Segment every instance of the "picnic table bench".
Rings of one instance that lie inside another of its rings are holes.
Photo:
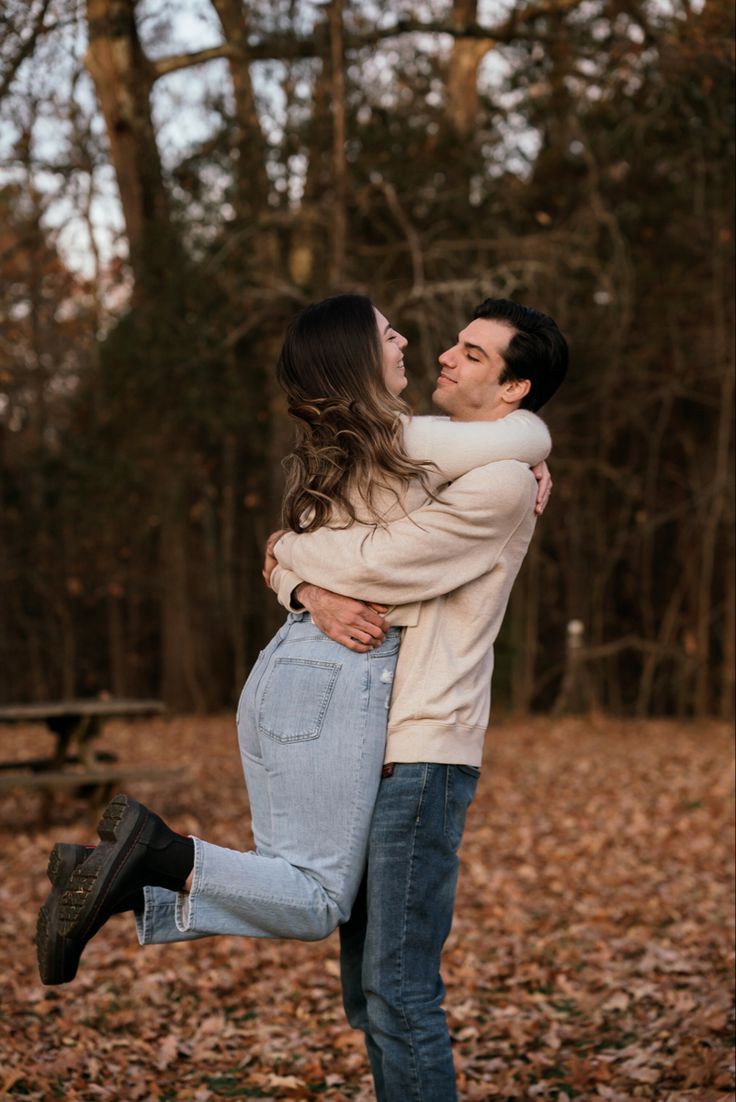
[[[92,743],[100,734],[106,721],[111,718],[161,715],[165,710],[163,703],[156,700],[101,698],[45,702],[0,706],[0,724],[43,722],[56,737],[56,745],[50,756],[21,760],[0,760],[0,792],[19,787],[37,788],[42,794],[42,820],[48,821],[53,793],[61,789],[74,789],[95,808],[106,802],[121,783],[135,779],[158,780],[170,779],[181,774],[182,770],[140,765],[129,766],[118,763],[116,753],[96,750]]]

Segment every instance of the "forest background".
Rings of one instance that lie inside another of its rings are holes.
[[[279,521],[281,466],[292,436],[273,371],[285,323],[301,305],[338,289],[364,290],[410,339],[408,397],[418,412],[428,412],[437,358],[485,295],[512,297],[552,313],[571,340],[571,370],[563,391],[545,413],[554,438],[554,494],[516,586],[498,649],[494,698],[518,711],[604,709],[620,714],[734,717],[733,287],[733,8],[729,0],[420,0],[416,2],[279,0],[7,0],[0,22],[0,700],[28,700],[97,694],[160,696],[175,710],[217,710],[234,702],[253,658],[280,618],[260,576],[263,541]],[[568,647],[568,624],[583,623],[582,647]]]

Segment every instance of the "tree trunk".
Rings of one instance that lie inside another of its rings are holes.
[[[152,68],[140,45],[135,20],[136,0],[87,0],[89,43],[85,63],[93,79],[104,118],[124,216],[130,251],[130,260],[135,280],[134,300],[143,304],[165,284],[177,249],[170,222],[169,205],[163,182],[160,158],[150,111],[150,95],[154,77]]]
[[[325,248],[327,217],[322,208],[322,197],[330,192],[331,174],[330,144],[326,121],[329,117],[331,97],[331,87],[329,67],[324,60],[315,78],[313,97],[313,108],[308,141],[309,154],[300,215],[292,230],[288,262],[290,275],[294,283],[302,287],[310,287],[321,280],[319,273],[326,255]]]
[[[250,71],[248,39],[249,30],[245,7],[242,0],[212,0],[228,44],[232,49],[228,61],[234,96],[237,125],[234,144],[238,154],[236,175],[237,181],[237,215],[240,220],[255,222],[260,211],[266,207],[269,187],[266,169],[266,145],[260,123]]]
[[[719,713],[722,720],[733,721],[736,708],[736,581],[734,577],[734,543],[732,534],[729,540],[729,553],[723,563],[725,599],[723,667],[719,705]]]
[[[190,586],[188,574],[187,537],[187,525],[182,502],[171,500],[166,505],[160,531],[160,575],[162,591],[162,631],[161,648],[162,662],[161,679],[163,699],[177,711],[205,711],[207,702],[206,693],[199,674],[196,642],[191,621]]]
[[[89,46],[85,61],[94,82],[106,126],[126,227],[134,282],[131,319],[139,365],[158,373],[148,399],[152,403],[166,394],[168,371],[178,358],[172,348],[172,334],[178,335],[184,348],[186,337],[182,337],[183,296],[186,290],[187,270],[184,252],[172,223],[150,107],[150,95],[156,72],[140,46],[135,19],[137,0],[87,0]],[[162,516],[160,556],[161,592],[162,683],[165,699],[175,707],[203,707],[204,697],[197,674],[189,612],[190,594],[186,587],[186,524],[171,514],[172,501],[185,511],[187,505],[180,492],[180,475],[171,459],[173,442],[181,431],[162,417],[157,448],[148,460],[162,472],[155,506]]]
[[[584,655],[584,639],[585,627],[581,620],[572,620],[567,623],[565,669],[559,694],[552,710],[552,715],[579,714],[590,710],[595,706],[597,695],[593,690]]]
[[[449,117],[454,130],[460,137],[469,137],[477,127],[480,111],[480,102],[478,88],[478,72],[481,61],[494,46],[494,41],[468,37],[454,39],[448,68],[447,89],[447,100]],[[477,23],[477,0],[453,0],[452,23],[461,29]]]
[[[517,579],[511,599],[512,633],[514,639],[512,674],[512,702],[514,711],[526,714],[530,711],[535,687],[535,672],[538,640],[540,553],[539,544],[533,541],[528,553],[521,576]]]
[[[333,196],[331,250],[329,277],[330,288],[338,290],[344,281],[347,225],[346,212],[347,170],[345,155],[345,88],[343,34],[343,0],[331,0],[329,12],[333,135]]]
[[[233,679],[231,690],[234,697],[240,690],[245,679],[247,660],[247,644],[240,587],[237,583],[242,564],[237,553],[237,509],[236,464],[237,446],[235,433],[226,431],[222,444],[221,526],[220,531],[222,575],[222,590],[221,609],[232,655]]]
[[[723,373],[719,405],[719,418],[711,473],[712,477],[711,499],[703,527],[701,546],[701,557],[698,584],[696,642],[698,663],[695,688],[695,715],[702,716],[716,711],[715,701],[710,690],[712,674],[711,650],[713,594],[713,581],[716,575],[716,558],[719,534],[727,522],[730,480],[733,462],[733,440],[732,417],[735,383],[733,363],[729,356],[730,351],[725,322],[728,312],[722,289],[729,286],[728,274],[721,262],[720,251],[715,247],[712,269],[712,344],[716,364]]]
[[[109,662],[109,674],[111,690],[115,696],[123,697],[127,695],[125,631],[124,627],[122,594],[117,586],[109,586],[107,596],[107,631]]]

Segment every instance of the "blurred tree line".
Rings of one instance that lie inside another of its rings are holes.
[[[0,19],[0,117],[5,133],[0,194],[0,699],[15,700],[98,693],[160,695],[176,709],[212,709],[233,704],[255,655],[281,616],[260,578],[262,542],[279,520],[281,460],[292,437],[272,372],[286,321],[301,305],[340,288],[364,290],[409,338],[410,401],[426,413],[440,353],[486,294],[516,298],[552,313],[571,340],[572,366],[565,388],[545,413],[553,434],[555,491],[513,595],[498,653],[494,695],[519,709],[605,708],[625,714],[734,715],[733,294],[732,267],[732,6],[729,0],[529,0],[525,3],[256,0],[9,0]],[[114,241],[101,241],[99,219],[113,174],[123,218]],[[201,87],[199,130],[188,136],[188,91]],[[67,228],[73,224],[85,264],[71,264]],[[569,622],[582,621],[584,634],[568,635]]]

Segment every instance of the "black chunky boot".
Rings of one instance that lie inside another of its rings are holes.
[[[194,845],[192,839],[173,832],[156,814],[127,795],[122,794],[115,797],[105,810],[98,825],[99,844],[81,865],[77,865],[69,878],[59,906],[58,930],[64,937],[88,940],[125,900],[141,892],[144,886],[159,886],[176,891],[183,889],[194,862]]]
[[[80,954],[74,951],[75,947],[58,933],[58,911],[61,895],[73,870],[91,854],[92,846],[58,844],[52,849],[47,866],[47,875],[52,887],[50,892],[38,915],[35,940],[37,951],[39,972],[42,983],[51,985],[69,982],[76,975]]]
[[[75,978],[82,952],[89,938],[69,938],[61,936],[58,926],[59,907],[62,895],[74,870],[93,854],[95,847],[91,846],[58,843],[53,847],[48,862],[47,875],[52,885],[51,891],[39,911],[35,939],[41,982],[47,985],[55,985],[69,982]],[[137,891],[119,902],[115,913],[143,909],[143,891]],[[96,932],[94,928],[89,936]]]

